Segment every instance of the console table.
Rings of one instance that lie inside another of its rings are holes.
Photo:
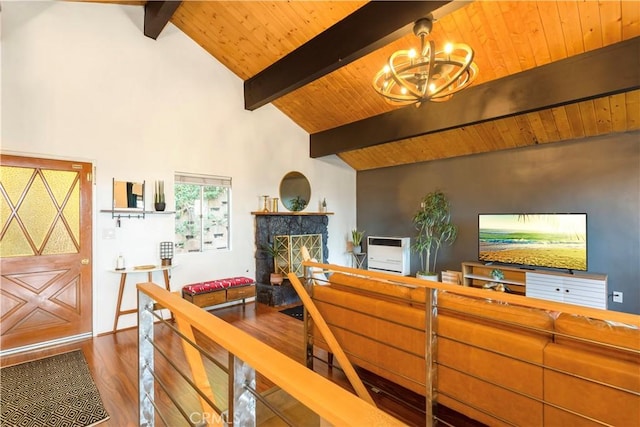
[[[152,268],[129,268],[122,270],[109,270],[112,272],[120,274],[120,282],[115,316],[113,330],[114,334],[116,332],[119,318],[123,315],[136,313],[138,308],[134,309],[122,310],[121,308],[124,289],[128,273],[129,274],[134,274],[147,273],[147,281],[152,283],[153,272],[160,271],[162,272],[164,279],[165,289],[170,292],[170,279],[169,272],[174,266],[155,266]]]
[[[462,262],[463,284],[467,286],[483,287],[486,283],[499,283],[506,284],[514,293],[530,297],[567,303],[601,309],[607,309],[608,298],[607,293],[607,276],[602,274],[575,273],[573,274],[550,270],[526,269],[514,266],[494,265],[487,265],[477,262]],[[490,272],[495,269],[501,270],[504,277],[499,279],[492,277]]]

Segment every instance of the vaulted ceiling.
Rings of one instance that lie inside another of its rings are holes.
[[[252,110],[270,102],[310,134],[310,154],[313,158],[335,153],[356,170],[365,170],[627,131],[640,129],[640,1],[398,1],[394,2],[308,1],[214,1],[148,2],[145,6],[145,24],[158,35],[167,19],[245,82],[245,107]],[[430,37],[439,47],[446,41],[464,42],[474,48],[479,74],[473,85],[454,96],[450,101],[402,107],[389,106],[372,88],[372,79],[393,51],[419,45],[412,31],[413,21],[431,12],[436,19]]]

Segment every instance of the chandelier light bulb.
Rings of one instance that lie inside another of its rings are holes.
[[[448,55],[450,55],[453,51],[453,44],[451,43],[446,43],[444,48],[444,52]]]
[[[477,76],[478,68],[473,62],[474,52],[472,48],[465,44],[457,43],[447,43],[441,51],[436,51],[434,42],[426,39],[432,29],[432,17],[418,19],[414,26],[414,33],[420,40],[420,54],[414,49],[396,51],[389,56],[387,63],[376,75],[373,80],[374,89],[390,103],[401,106],[415,104],[419,106],[422,102],[429,101],[439,102],[448,100],[455,93],[469,86]]]

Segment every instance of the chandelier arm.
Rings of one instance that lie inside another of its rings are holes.
[[[435,43],[430,40],[429,43],[429,61],[428,72],[426,81],[425,86],[423,90],[422,96],[420,101],[427,100],[426,96],[432,97],[428,92],[429,88],[433,81],[433,72],[436,61]]]
[[[424,95],[411,86],[405,84],[405,79],[402,74],[402,73],[415,67],[415,64],[411,61],[406,64],[401,62],[400,67],[394,66],[394,59],[403,54],[405,54],[408,58],[408,51],[398,51],[390,56],[388,65],[390,69],[391,76],[393,80],[397,85],[406,89],[410,95],[401,95],[409,97],[407,99],[419,98]],[[394,86],[390,84],[386,93],[390,93],[390,89]]]
[[[472,64],[473,64],[474,52],[468,45],[462,44],[454,44],[454,51],[459,50],[463,50],[467,52],[467,54],[464,59],[458,59],[459,57],[453,55],[449,55],[449,61],[459,66],[459,68],[454,75],[447,78],[447,83],[443,85],[431,94],[431,98],[435,98],[440,93],[447,89],[465,73],[469,76],[466,80],[470,83],[475,77],[475,72],[478,68],[474,67],[470,72],[469,70]],[[467,86],[465,84],[461,84],[444,94],[445,97],[453,94]],[[458,60],[451,59],[453,58]]]

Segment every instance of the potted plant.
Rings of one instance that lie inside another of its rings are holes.
[[[361,253],[361,245],[363,237],[365,232],[364,231],[360,231],[354,228],[351,232],[352,241],[353,245],[352,252],[355,253]]]
[[[155,182],[154,203],[154,207],[156,211],[164,211],[166,206],[165,202],[164,185],[164,181],[160,180]]]
[[[494,280],[499,281],[503,279],[504,279],[504,274],[502,270],[498,269],[493,269],[490,273],[491,276]]]
[[[274,264],[274,271],[270,273],[270,283],[273,285],[281,285],[284,280],[284,275],[278,271],[278,257],[281,250],[280,246],[277,241],[272,244],[264,244],[261,246],[261,250],[266,253],[273,258]]]
[[[431,280],[437,280],[436,264],[438,252],[443,244],[452,244],[455,240],[457,236],[457,227],[450,222],[450,206],[444,193],[440,191],[435,191],[428,194],[422,199],[420,209],[413,215],[413,222],[418,232],[414,243],[412,246],[413,251],[419,254],[421,262],[420,269],[417,273],[417,277],[427,278]]]

